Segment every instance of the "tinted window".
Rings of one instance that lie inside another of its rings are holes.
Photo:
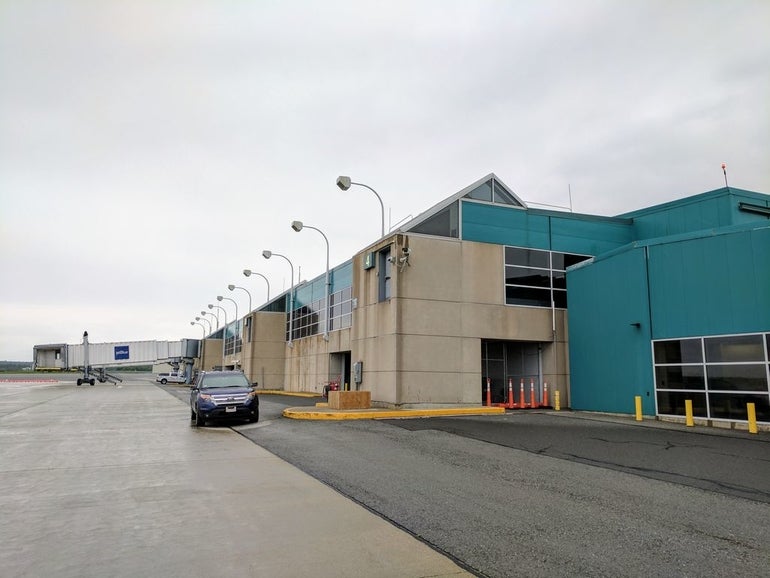
[[[523,285],[547,288],[551,286],[548,272],[544,270],[523,268],[511,266],[506,266],[506,283],[514,285]]]
[[[492,202],[492,182],[490,179],[464,196],[467,198]]]
[[[700,339],[682,339],[684,340],[660,341],[654,343],[654,355],[655,363],[662,364],[689,363],[702,363],[702,351]]]
[[[411,228],[413,232],[437,236],[457,238],[459,233],[458,203],[455,202],[431,217]]]
[[[706,362],[732,362],[765,361],[764,349],[761,335],[740,335],[720,337],[705,338]]]
[[[512,247],[505,247],[505,263],[509,265],[516,265],[549,269],[550,263],[549,252],[545,251]]]
[[[512,305],[536,306],[543,307],[551,307],[551,302],[550,298],[551,292],[547,289],[537,289],[525,287],[506,286],[506,303]]]
[[[201,388],[214,388],[237,387],[249,387],[250,385],[243,373],[234,373],[232,374],[224,374],[204,375],[202,379]]]

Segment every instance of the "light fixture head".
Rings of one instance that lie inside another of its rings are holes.
[[[249,277],[252,273],[253,272],[249,269],[244,269],[243,271],[243,275],[247,277]]]
[[[193,325],[196,323],[193,321],[191,321],[190,324]]]
[[[302,221],[294,220],[296,221],[292,221],[291,226],[291,227],[294,231],[299,232],[303,229],[303,225]]]
[[[265,259],[270,259],[272,255],[272,252],[269,250],[263,250],[262,254]]]
[[[235,285],[234,284],[230,284],[226,287],[231,291],[233,291],[235,289]]]
[[[336,183],[341,190],[345,191],[349,189],[351,185],[351,178],[348,176],[338,176]]]
[[[217,300],[221,302],[223,300],[223,296],[219,295],[216,298]]]
[[[213,309],[214,305],[213,304],[209,304],[207,305],[209,309]]]
[[[195,319],[196,321],[200,321],[201,317],[200,316],[196,316]]]
[[[204,312],[202,309],[201,314],[202,315],[206,316],[205,315],[207,314],[205,310]]]

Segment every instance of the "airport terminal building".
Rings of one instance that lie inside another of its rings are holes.
[[[633,414],[635,396],[642,396],[644,415],[683,416],[685,399],[692,400],[695,416],[709,420],[746,421],[746,402],[755,402],[758,422],[770,422],[770,195],[727,187],[611,218],[529,207],[492,173],[442,201],[359,252],[324,275],[298,285],[204,339],[199,367],[210,369],[223,365],[240,368],[263,388],[318,392],[334,380],[345,387],[370,391],[373,405],[388,407],[435,407],[484,403],[488,382],[493,403],[506,401],[511,382],[518,402],[522,382],[541,404],[547,387],[552,400],[558,390],[563,408]]]

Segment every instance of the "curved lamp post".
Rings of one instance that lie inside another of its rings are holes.
[[[294,268],[292,262],[285,256],[265,249],[262,254],[265,259],[269,259],[273,256],[277,256],[282,258],[288,262],[290,266],[291,272],[290,306],[289,338],[288,343],[289,347],[293,347],[293,328],[294,306]]]
[[[243,269],[243,275],[247,277],[253,274],[262,277],[265,281],[267,285],[267,302],[271,301],[270,300],[270,284],[268,278],[264,275],[255,271],[248,269]]]
[[[209,335],[212,331],[210,322],[204,317],[196,316],[195,319],[195,321],[202,321],[206,323],[208,327],[207,328]]]
[[[236,324],[239,319],[237,302],[231,298],[222,296],[223,295],[219,295],[215,298],[219,301],[222,302],[223,300],[227,300],[233,303],[235,307],[235,320]]]
[[[210,315],[216,319],[216,328],[218,331],[219,327],[219,323],[218,312],[215,314],[211,312],[203,311],[202,309],[201,314],[201,315],[205,316],[206,315]]]
[[[234,334],[233,355],[237,354],[236,349],[238,345],[239,339],[241,339],[240,330],[238,324],[240,319],[238,313],[238,309],[237,302],[233,299],[219,295],[216,299],[221,302],[224,300],[227,300],[233,303],[235,307]]]
[[[235,284],[230,284],[226,287],[231,291],[234,291],[234,289],[240,289],[246,292],[249,298],[249,313],[251,313],[252,307],[252,300],[250,292],[246,289],[242,287],[234,285]]]
[[[292,221],[291,226],[294,231],[299,232],[304,228],[314,230],[320,233],[324,239],[326,244],[326,262],[325,285],[326,289],[325,294],[325,304],[324,327],[324,331],[323,338],[328,341],[329,337],[329,307],[330,291],[329,268],[329,242],[327,236],[319,229],[315,227],[303,224],[303,221]]]
[[[346,191],[353,185],[361,186],[366,188],[373,192],[379,201],[381,208],[381,237],[385,237],[385,213],[383,201],[377,192],[371,187],[365,184],[351,181],[350,176],[338,176],[336,183],[341,190]]]
[[[205,318],[195,317],[195,321],[191,322],[191,326],[192,325],[196,324],[201,326],[203,330],[203,336],[201,342],[201,349],[199,353],[200,359],[200,367],[202,370],[205,357],[204,353],[205,349],[206,339],[206,327],[198,321],[200,320],[205,321],[209,324],[209,335],[211,332],[211,326],[209,322]]]
[[[203,339],[205,339],[206,331],[206,327],[202,324],[198,322],[194,321],[191,321],[190,324],[193,325],[198,325],[202,328],[203,334]]]
[[[224,324],[222,338],[222,369],[224,369],[225,361],[225,348],[226,340],[227,324],[228,326],[227,319],[226,310],[222,307],[217,305],[211,304],[207,304],[208,308],[212,309],[216,308],[222,311],[224,316]]]

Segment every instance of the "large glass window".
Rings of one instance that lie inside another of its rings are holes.
[[[684,339],[680,340],[658,341],[654,343],[654,359],[657,364],[700,363],[703,360],[701,339]]]
[[[505,247],[505,264],[506,304],[523,306],[567,308],[566,276],[565,267],[590,258],[586,256],[517,247]]]
[[[294,312],[294,327],[293,340],[304,338],[323,333],[325,321],[324,300],[323,297],[309,304],[296,308]],[[329,332],[352,326],[352,287],[346,288],[331,294],[329,298]],[[289,319],[287,314],[286,337],[287,341],[289,334]]]
[[[653,348],[656,394],[659,414],[685,416],[685,400],[692,400],[694,416],[713,419],[747,420],[747,403],[754,403],[758,421],[770,422],[770,333],[765,333],[663,340],[653,342]]]
[[[486,181],[472,190],[468,193],[464,195],[464,198],[472,199],[481,201],[522,207],[522,205],[509,190],[508,190],[499,182],[493,178]]]
[[[225,355],[233,355],[242,352],[242,320],[238,320],[228,324],[223,330],[225,340],[224,351]]]
[[[722,337],[705,338],[705,342],[706,362],[740,362],[765,361],[764,343],[763,342],[762,335],[756,334],[754,335],[741,335]]]
[[[414,233],[420,233],[429,235],[459,238],[459,203],[456,201],[411,229]]]

